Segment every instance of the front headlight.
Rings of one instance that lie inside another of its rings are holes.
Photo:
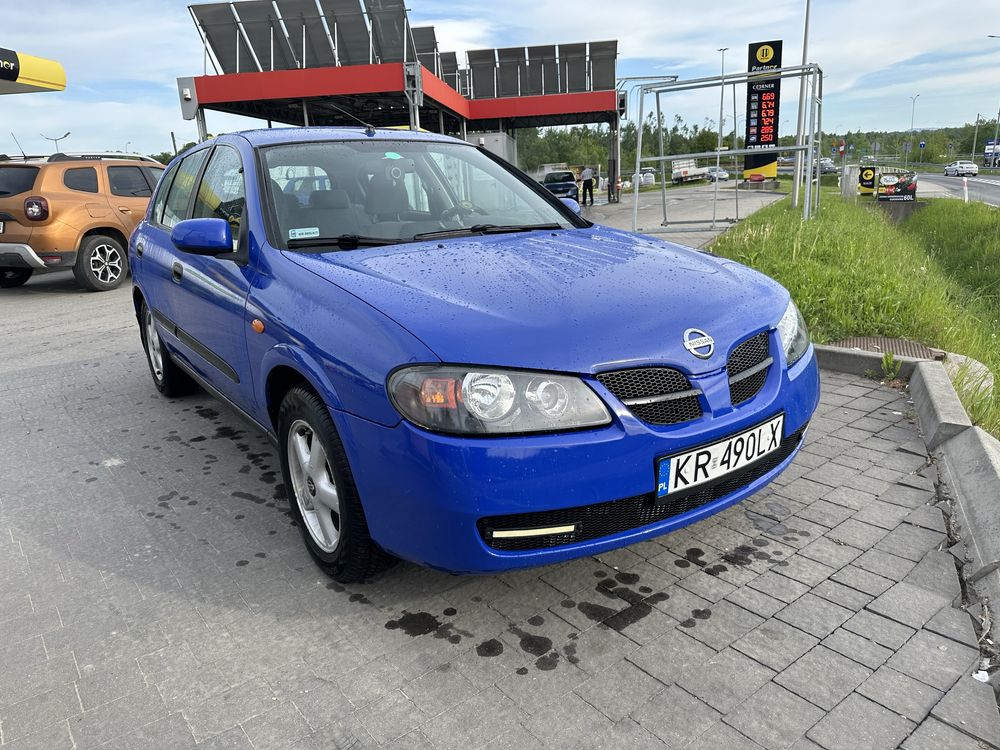
[[[610,413],[598,396],[579,377],[490,368],[421,365],[397,370],[388,380],[388,391],[393,404],[404,418],[428,430],[455,434],[504,435],[577,429],[605,425],[611,422]]]
[[[784,350],[787,366],[791,366],[805,354],[809,346],[809,340],[808,331],[804,320],[796,305],[790,300],[785,312],[778,324],[778,331]]]

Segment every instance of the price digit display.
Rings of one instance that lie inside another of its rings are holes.
[[[780,78],[752,77],[747,87],[745,144],[747,149],[772,147],[778,144],[779,129]],[[748,71],[752,73],[764,73],[781,67],[782,40],[749,44]],[[744,176],[748,177],[752,174],[762,174],[767,177],[775,177],[777,172],[776,154],[746,155],[744,162]]]

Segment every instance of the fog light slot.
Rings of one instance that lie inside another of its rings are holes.
[[[491,530],[490,534],[493,539],[509,539],[528,538],[561,534],[575,533],[578,529],[578,523],[568,524],[555,526],[515,529]]]

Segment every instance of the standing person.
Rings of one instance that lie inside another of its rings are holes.
[[[581,171],[582,193],[581,205],[586,205],[588,192],[590,197],[590,205],[593,205],[593,170],[588,166]]]

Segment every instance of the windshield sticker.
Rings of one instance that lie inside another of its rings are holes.
[[[309,227],[305,228],[297,228],[289,229],[288,234],[288,239],[294,239],[315,238],[320,236],[320,232],[318,227]]]
[[[403,158],[401,155],[395,152],[387,152],[384,154],[384,158],[392,160],[398,160]]]

